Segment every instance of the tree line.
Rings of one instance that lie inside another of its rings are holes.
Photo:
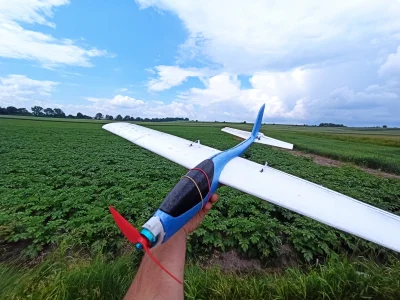
[[[40,106],[35,106],[31,107],[31,112],[24,108],[17,108],[13,106],[6,107],[0,107],[0,115],[10,115],[29,116],[46,117],[59,118],[82,119],[108,120],[129,121],[159,122],[182,121],[190,121],[186,118],[169,117],[163,118],[150,118],[132,117],[128,115],[123,117],[119,113],[115,118],[111,115],[106,114],[98,113],[93,117],[85,115],[80,112],[77,113],[76,116],[70,115],[72,114],[67,115],[59,108],[44,108]]]
[[[317,126],[322,127],[348,127],[342,124],[328,123],[321,123]]]

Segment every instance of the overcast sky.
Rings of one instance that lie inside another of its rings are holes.
[[[130,115],[136,117],[181,117],[209,121],[253,121],[260,105],[267,104],[263,122],[297,123],[317,124],[321,121],[363,126],[380,125],[400,126],[400,0],[277,1],[259,0],[164,0],[111,1],[73,0],[0,0],[0,106],[30,107],[36,105],[61,108],[68,114],[82,113],[92,115],[97,113]]]

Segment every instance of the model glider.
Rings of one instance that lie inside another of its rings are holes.
[[[242,142],[234,147],[225,151],[220,151],[203,145],[198,141],[194,142],[144,127],[128,123],[113,123],[104,125],[103,128],[136,144],[189,169],[188,171],[166,197],[157,211],[144,225],[140,233],[114,209],[110,207],[111,212],[117,224],[126,237],[140,249],[144,248],[147,254],[159,265],[148,249],[165,242],[187,223],[205,204],[216,191],[221,184],[229,186],[336,228],[394,250],[400,252],[400,217],[352,198],[310,182],[274,169],[239,157],[253,142],[285,148],[292,149],[293,145],[285,142],[270,138],[259,132],[262,121],[265,104],[260,109],[252,131],[248,132],[230,128],[223,128],[222,131],[244,138]],[[171,276],[178,281],[172,274],[160,266]]]

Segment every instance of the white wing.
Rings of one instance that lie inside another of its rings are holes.
[[[331,226],[353,234],[400,252],[400,217],[362,202],[286,173],[238,157],[229,162],[223,170],[220,176],[220,183],[224,184],[291,210]],[[221,152],[215,149],[174,136],[140,126],[127,123],[113,123],[102,126],[103,128],[130,141],[189,169],[215,154]]]
[[[204,160],[221,151],[215,149],[171,135],[137,125],[126,123],[111,123],[103,126],[103,128],[130,141],[131,142],[151,151],[189,169],[194,167]]]
[[[292,144],[269,137],[260,132],[258,132],[256,141],[254,142],[273,146],[292,150],[293,148],[293,144]],[[225,127],[221,129],[221,130],[228,133],[242,138],[245,139],[249,138],[251,134],[251,132],[241,130],[228,127]]]
[[[393,250],[400,252],[400,217],[344,195],[307,181],[272,168],[264,166],[239,157],[230,161],[223,170],[220,176],[220,183],[224,184],[291,210],[336,228],[384,246]]]

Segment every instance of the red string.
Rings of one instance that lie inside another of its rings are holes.
[[[171,277],[176,281],[181,284],[184,284],[179,279],[170,273],[167,269],[163,267],[159,261],[153,256],[149,249],[146,245],[143,245],[143,247],[145,251],[154,262],[157,265]]]
[[[207,173],[203,170],[199,168],[193,168],[189,170],[197,170],[202,172],[205,176],[207,180],[208,184],[209,191],[208,193],[209,195],[211,190],[210,186],[210,183]]]
[[[149,249],[150,242],[138,232],[136,228],[135,228],[124,218],[110,205],[110,210],[117,225],[125,236],[127,237],[129,241],[135,244],[140,243],[143,247],[145,251],[148,255],[154,262],[157,265],[170,276],[179,283],[184,284],[174,276],[165,268],[161,264],[152,254]]]

